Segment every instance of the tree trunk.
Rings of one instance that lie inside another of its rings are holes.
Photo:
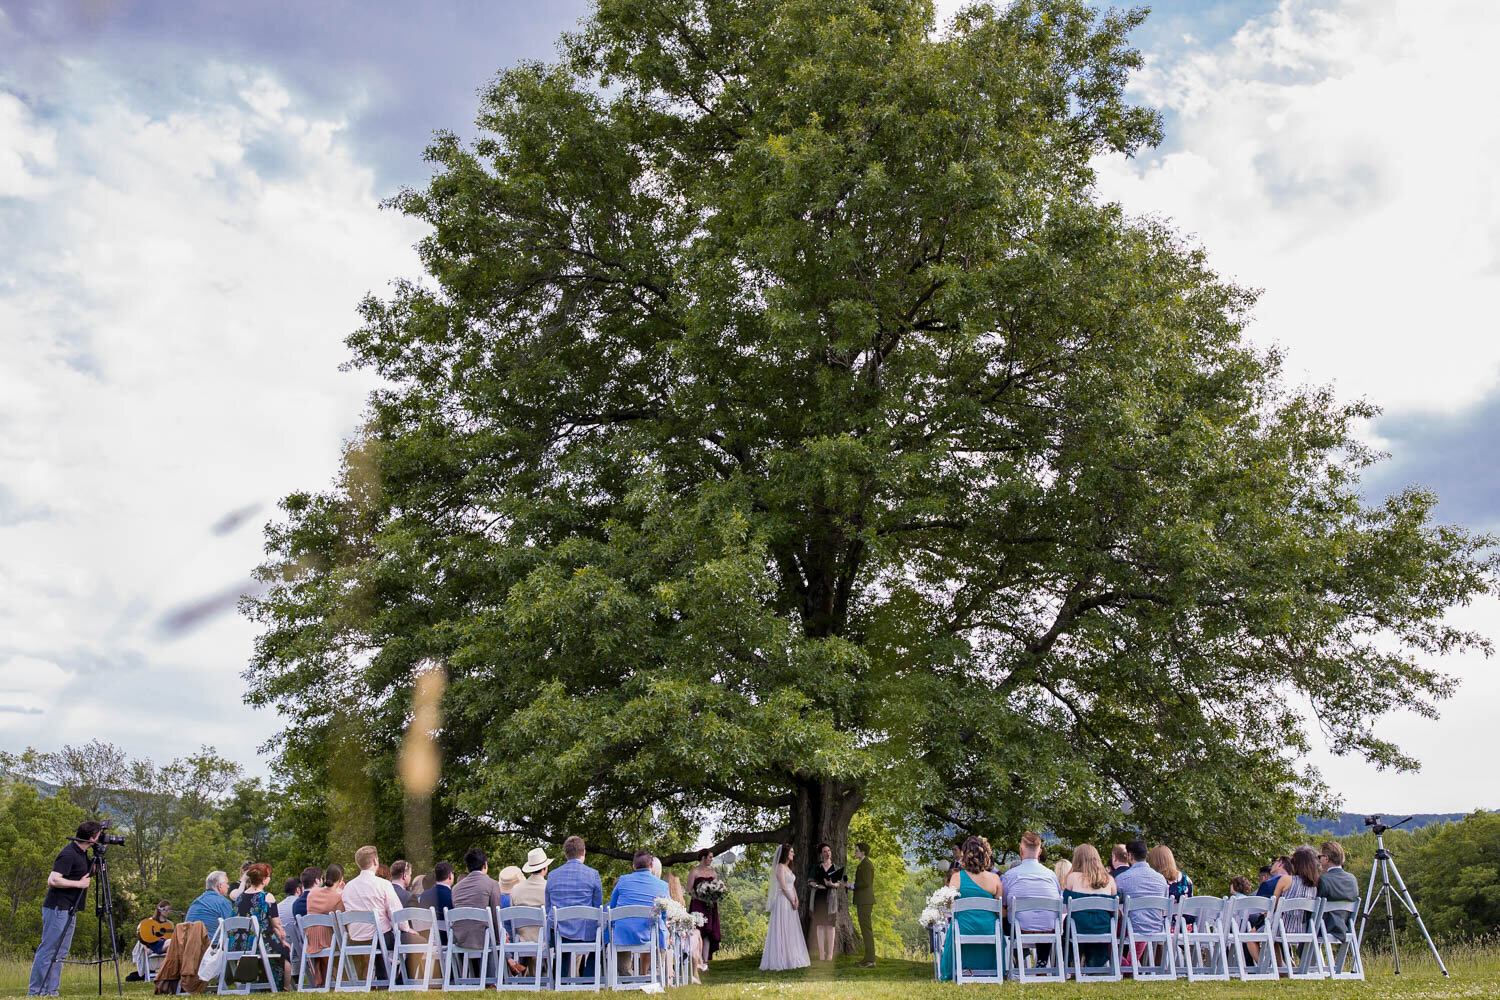
[[[811,909],[809,904],[810,890],[806,874],[817,861],[819,844],[827,842],[831,847],[835,866],[849,868],[852,857],[847,841],[850,822],[863,801],[862,789],[838,781],[809,780],[798,782],[791,811],[790,843],[795,852],[792,868],[797,880],[799,908],[804,934],[809,936],[811,954],[817,954],[811,942]],[[844,894],[839,908],[837,950],[845,955],[855,952],[853,925],[846,890],[840,890]]]

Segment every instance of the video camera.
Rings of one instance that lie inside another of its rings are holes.
[[[1383,824],[1381,815],[1377,814],[1364,817],[1364,825],[1370,828],[1378,837],[1388,830],[1402,825],[1408,822],[1415,817],[1410,816],[1391,824]]]
[[[95,846],[124,846],[126,843],[126,837],[122,835],[114,835],[106,832],[112,827],[112,821],[102,821],[100,824],[101,832]]]

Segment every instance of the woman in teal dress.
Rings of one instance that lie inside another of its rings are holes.
[[[1064,883],[1063,898],[1065,902],[1078,897],[1113,897],[1118,893],[1115,881],[1103,864],[1100,854],[1092,845],[1083,844],[1075,848],[1072,859],[1072,868]],[[1112,914],[1104,910],[1086,910],[1075,914],[1074,920],[1078,933],[1082,935],[1109,934]],[[1085,966],[1100,967],[1109,964],[1110,945],[1101,943],[1080,944],[1080,956]]]
[[[972,835],[965,843],[962,851],[961,868],[950,875],[948,886],[958,890],[958,898],[1002,898],[1001,878],[990,870],[993,857],[990,846],[985,838]],[[996,966],[997,953],[993,944],[964,944],[961,959],[965,973],[997,975],[1003,973]],[[993,935],[997,930],[998,913],[982,911],[965,911],[954,915],[959,929],[964,935]],[[954,937],[951,927],[944,944],[940,967],[942,980],[954,980],[955,970]]]

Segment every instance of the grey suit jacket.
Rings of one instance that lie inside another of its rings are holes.
[[[1319,880],[1316,892],[1318,897],[1332,901],[1350,901],[1359,902],[1359,888],[1357,878],[1342,868],[1334,868],[1323,873]],[[1351,927],[1351,913],[1331,913],[1324,916],[1325,927],[1335,940],[1342,941],[1348,937]]]

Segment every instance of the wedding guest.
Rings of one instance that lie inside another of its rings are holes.
[[[1193,895],[1193,886],[1187,875],[1179,870],[1172,851],[1165,845],[1157,845],[1148,851],[1148,864],[1164,878],[1168,885],[1168,894],[1173,903]]]
[[[271,865],[257,862],[244,871],[239,895],[236,901],[237,916],[252,918],[256,924],[262,944],[271,955],[281,957],[284,990],[290,990],[292,968],[288,938],[276,910],[274,896],[266,890],[272,873]],[[247,950],[253,938],[248,930],[229,935],[228,948]]]
[[[1168,897],[1168,890],[1165,878],[1147,864],[1148,852],[1145,840],[1134,839],[1127,843],[1127,850],[1132,862],[1129,868],[1115,879],[1121,895],[1127,899],[1134,897]],[[1154,910],[1140,910],[1129,915],[1128,920],[1138,934],[1160,934],[1165,926],[1166,918],[1162,912]],[[1147,942],[1139,942],[1136,948],[1135,961],[1141,960],[1148,946]]]
[[[1273,895],[1273,904],[1283,898],[1307,898],[1316,897],[1321,871],[1316,851],[1309,846],[1298,846],[1290,856],[1288,868],[1289,874],[1279,880]],[[1308,920],[1306,913],[1291,913],[1283,917],[1283,928],[1292,933],[1306,933]]]
[[[308,895],[313,889],[323,886],[323,872],[319,867],[310,866],[302,871],[300,878],[303,890],[294,902],[293,911],[294,918],[304,916],[307,912]]]
[[[598,871],[586,864],[586,844],[582,837],[573,834],[563,841],[564,863],[545,880],[544,903],[549,919],[557,908],[571,906],[601,907],[603,900],[602,882]],[[598,929],[598,921],[569,918],[557,922],[557,931],[564,941],[593,941]],[[588,977],[593,974],[593,955],[586,956],[576,975]]]
[[[509,865],[502,869],[499,874],[497,880],[501,892],[502,906],[512,905],[511,895],[516,887],[520,884],[524,876],[519,866]]]
[[[1125,844],[1115,844],[1112,849],[1110,875],[1116,879],[1130,867],[1131,859]]]
[[[250,861],[244,861],[241,866],[239,879],[231,883],[229,887],[229,898],[232,902],[236,902],[243,886],[245,874],[254,862]]]
[[[667,896],[669,891],[666,882],[651,873],[652,853],[642,850],[636,852],[632,861],[632,871],[621,876],[616,882],[609,900],[610,907],[639,905],[654,906],[656,899]],[[643,917],[616,920],[611,926],[612,937],[617,944],[636,946],[652,942],[654,929],[661,944],[665,940],[659,920]],[[620,954],[619,961],[621,974],[628,974],[630,954]]]
[[[1004,899],[1003,879],[992,871],[993,853],[987,840],[979,836],[972,836],[962,845],[963,864],[961,869],[951,875],[947,885],[957,890],[959,898],[981,898]],[[983,942],[964,945],[960,953],[955,953],[954,942],[956,935],[950,933],[945,938],[943,954],[939,962],[940,979],[953,980],[957,969],[961,967],[968,972],[996,973],[996,950]],[[999,915],[993,912],[981,910],[970,910],[954,914],[954,919],[960,931],[967,936],[995,935]]]
[[[306,894],[306,911],[308,915],[326,915],[344,910],[342,895],[345,887],[343,871],[339,864],[329,864],[324,871],[321,885]],[[304,934],[304,949],[311,953],[322,952],[329,948],[332,940],[332,929],[327,927],[308,927]],[[326,984],[329,968],[328,957],[309,961],[316,985],[320,987]]]
[[[552,861],[544,848],[538,847],[530,850],[526,861],[521,867],[524,878],[511,893],[512,906],[533,906],[545,909],[548,874]],[[523,941],[535,941],[539,939],[538,927],[517,928],[517,939]]]
[[[1074,849],[1070,869],[1063,882],[1063,897],[1065,901],[1082,896],[1115,896],[1118,891],[1114,878],[1104,866],[1097,849],[1089,844],[1083,844]],[[1078,933],[1089,935],[1109,933],[1111,920],[1108,912],[1100,910],[1083,910],[1073,916]],[[1080,944],[1081,956],[1087,966],[1096,967],[1106,964],[1109,959],[1110,945],[1100,944]]]
[[[1319,850],[1319,860],[1322,870],[1317,887],[1317,896],[1331,902],[1359,901],[1359,885],[1356,877],[1344,869],[1345,851],[1338,842],[1329,841],[1322,844]],[[1345,912],[1331,912],[1324,915],[1324,925],[1332,939],[1341,943],[1348,939],[1352,914]]]
[[[1253,893],[1254,887],[1249,878],[1242,875],[1233,877],[1230,884],[1230,899],[1248,897]]]
[[[719,878],[712,864],[714,855],[710,849],[699,850],[697,864],[688,874],[687,888],[692,897],[689,907],[690,912],[703,914],[706,920],[700,930],[700,951],[693,957],[699,972],[706,971],[709,963],[722,941],[720,926],[718,904],[700,899],[697,894],[700,883],[709,883]]]
[[[343,896],[345,910],[352,912],[369,911],[373,916],[376,923],[349,923],[345,932],[352,942],[360,943],[369,942],[376,933],[380,935],[388,951],[394,948],[397,927],[393,918],[396,911],[403,908],[391,882],[376,873],[380,865],[377,847],[367,844],[356,851],[355,862],[361,872],[344,887]],[[384,960],[377,954],[375,978],[384,980],[388,978]],[[402,925],[398,930],[411,931],[409,925]]]
[[[668,886],[670,897],[686,910],[688,904],[682,880],[675,871],[668,870],[665,874],[665,880]],[[681,956],[694,961],[701,947],[699,930],[695,927],[682,937],[680,944]],[[691,969],[691,982],[696,985],[700,982],[695,963]],[[668,968],[669,977],[675,982],[675,970],[676,962],[671,962]]]
[[[228,919],[234,915],[234,907],[228,898],[230,882],[225,872],[217,870],[209,873],[205,880],[205,891],[191,903],[184,917],[184,922],[201,922],[211,935],[217,928],[219,919]]]
[[[1072,868],[1072,863],[1069,859],[1065,858],[1057,861],[1053,868],[1054,875],[1060,888],[1064,885]]]
[[[1290,858],[1285,855],[1272,860],[1271,866],[1262,866],[1262,880],[1256,890],[1255,895],[1270,900],[1274,898],[1276,889],[1283,877],[1287,876]],[[1266,917],[1262,914],[1255,914],[1250,919],[1249,924],[1252,929],[1259,930],[1264,924]]]
[[[390,872],[389,879],[403,908],[410,906],[412,897],[409,887],[411,877],[410,864],[404,860],[396,860],[390,866]]]
[[[418,898],[416,905],[434,910],[439,921],[443,920],[448,909],[453,908],[454,867],[449,862],[441,861],[435,865],[430,881],[433,883]],[[447,944],[446,932],[440,932],[440,942]]]
[[[1055,873],[1040,862],[1043,844],[1040,835],[1028,830],[1021,837],[1019,845],[1020,862],[1002,875],[1003,894],[1009,905],[1016,899],[1029,898],[1061,899],[1061,889]],[[1022,932],[1030,933],[1052,931],[1055,925],[1055,916],[1044,912],[1022,911],[1019,916],[1019,927]],[[1050,964],[1052,946],[1048,944],[1035,945],[1036,964],[1040,966]]]
[[[295,965],[301,952],[302,935],[295,919],[295,906],[303,894],[302,882],[299,876],[291,876],[283,881],[283,896],[277,904],[277,915],[285,931],[290,947],[291,960]]]
[[[490,911],[502,904],[500,886],[488,876],[487,854],[479,848],[472,848],[463,855],[467,874],[453,886],[450,893],[452,907],[475,907]],[[476,950],[484,948],[484,928],[474,921],[459,922],[452,932],[455,941],[461,948]],[[530,940],[537,940],[534,935]]]

